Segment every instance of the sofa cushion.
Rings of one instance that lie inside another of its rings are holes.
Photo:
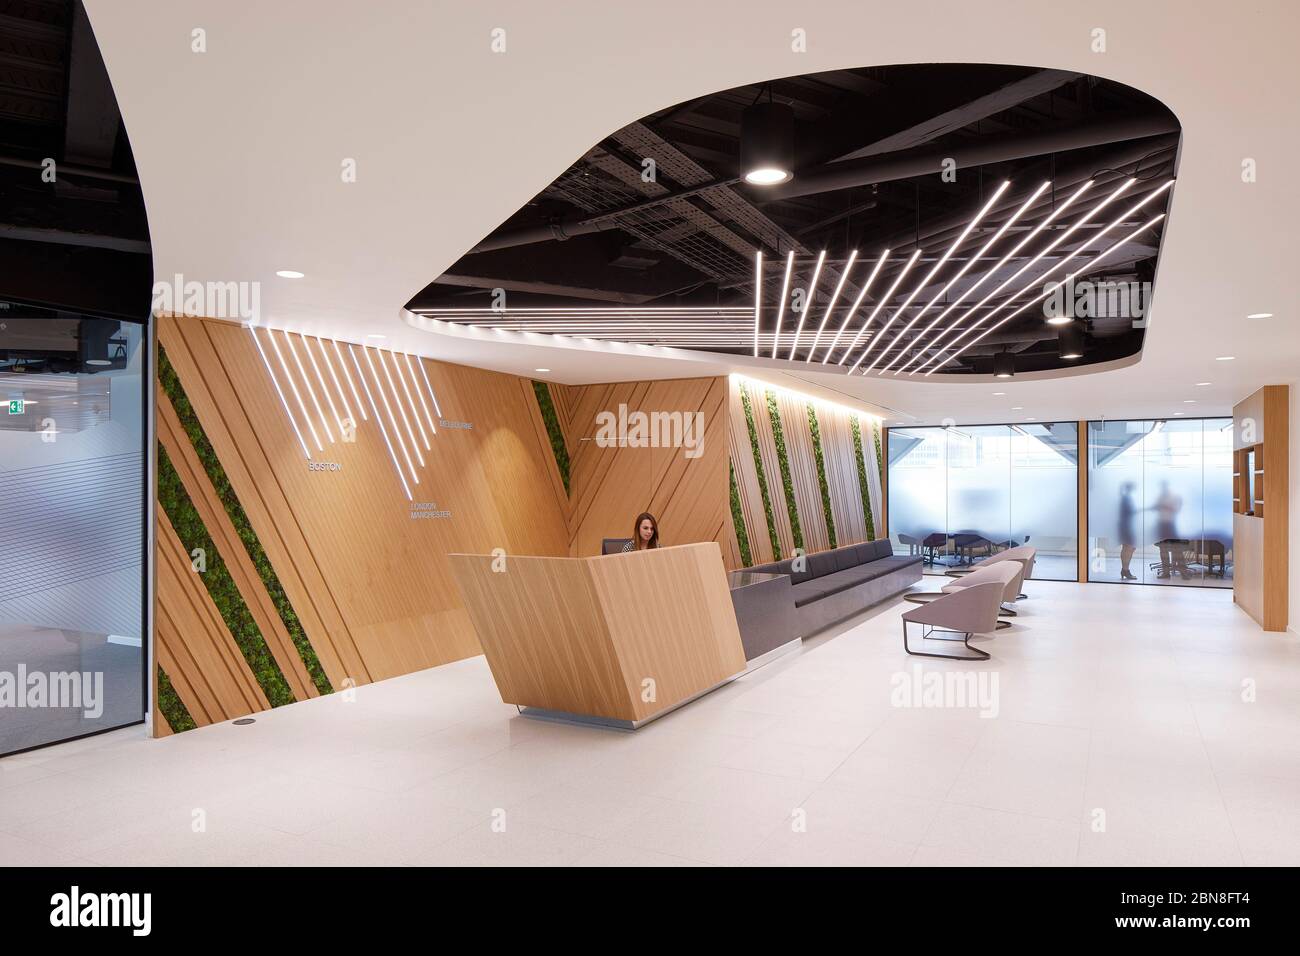
[[[904,555],[892,556],[879,559],[874,564],[878,565],[887,573],[912,565],[921,565],[923,561],[923,557],[919,555],[915,556]]]
[[[834,586],[828,585],[825,577],[810,579],[798,584],[792,585],[792,589],[796,609],[819,600],[828,595],[835,592]]]
[[[883,538],[870,542],[873,552],[873,559],[877,560],[892,556],[893,550],[891,541],[887,538]]]
[[[834,557],[836,570],[841,571],[858,566],[861,562],[858,557],[856,546],[845,546],[834,550],[830,552]]]
[[[871,543],[867,542],[853,546],[857,564],[864,564],[874,559],[874,550]]]

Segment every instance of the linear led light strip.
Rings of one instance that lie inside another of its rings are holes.
[[[287,402],[283,391],[259,339],[254,326],[250,325],[249,330],[278,395],[307,459],[311,461],[311,456],[295,417],[292,412]]]
[[[428,402],[425,400],[424,393],[420,391],[418,379],[415,374],[414,365],[415,361],[409,353],[404,353],[407,366],[413,385],[415,393],[419,396],[420,405],[423,410],[432,434],[436,436],[437,429],[432,416],[429,410]],[[427,385],[427,375],[425,380]]]
[[[342,368],[350,389],[355,399],[362,416],[362,420],[368,420],[364,404],[361,399],[346,363],[343,359],[341,351],[337,340],[331,339],[332,344],[336,355]]]
[[[329,371],[331,380],[339,394],[347,419],[355,434],[356,421],[348,401],[347,394],[342,387],[321,337],[317,334],[316,339],[322,360]],[[343,428],[342,420],[339,427]]]
[[[402,390],[406,396],[423,443],[426,450],[431,450],[429,435],[419,414],[419,410],[407,380],[407,373],[404,369],[404,364],[398,353],[390,351],[389,355],[396,367],[396,377],[402,385]]]
[[[1066,212],[1076,200],[1093,185],[1094,181],[1090,180],[1085,182],[1037,226],[1028,233],[990,269],[966,290],[946,309],[935,318],[918,337],[918,342],[956,308],[1018,254],[1021,250],[1058,217]],[[971,314],[977,311],[1012,280],[1008,279],[970,309]],[[936,346],[948,334],[957,330],[961,319],[957,319],[951,327],[940,330],[930,347]],[[923,351],[919,351],[893,373],[899,374],[921,358]]]
[[[811,362],[815,356],[816,350],[824,329],[836,304],[858,255],[857,250],[852,250],[840,278],[829,301],[821,323],[814,338],[814,341],[806,361]]]
[[[759,356],[759,333],[761,310],[761,296],[763,257],[761,249],[756,252],[755,292],[754,305],[754,337],[753,354],[755,358]]]
[[[806,317],[811,307],[816,288],[826,255],[826,250],[822,250],[818,257],[807,294],[801,308],[799,321],[788,358],[793,360]]]
[[[267,329],[267,335],[283,371],[285,376],[289,383],[318,451],[323,452],[323,446],[315,429],[302,397],[285,361],[272,330]]]
[[[364,356],[391,423],[396,437],[398,446],[401,450],[412,478],[417,485],[419,482],[419,478],[409,453],[406,448],[397,420],[387,395],[382,386],[382,382],[372,360],[370,348],[362,346],[362,352]]]
[[[362,370],[354,348],[349,344],[348,350],[375,415],[375,420],[379,425],[393,465],[408,499],[412,500],[410,488],[402,471],[382,417],[376,404],[368,382]]]
[[[788,254],[776,320],[776,325],[773,340],[772,358],[776,358],[779,345],[779,336],[793,268],[794,253],[792,249]]]
[[[890,250],[886,249],[882,253],[857,297],[850,307],[833,339],[827,349],[821,364],[826,364],[839,342],[852,317],[856,312],[884,263],[888,258]]]
[[[919,247],[914,252],[903,268],[885,293],[878,302],[843,354],[838,364],[843,365],[858,343],[870,327],[876,316],[892,297],[895,291],[904,279],[923,251]],[[863,360],[859,357],[858,364]]]
[[[1041,282],[1059,270],[1091,244],[1100,240],[1129,217],[1169,189],[1173,183],[1172,179],[1131,206],[1096,235],[1087,239],[1075,250],[1061,259],[1058,263],[1038,277],[1034,282]],[[936,351],[932,358],[917,367],[913,374],[922,370],[932,363],[977,328],[977,322],[973,321],[966,331],[953,339],[941,350]],[[1003,302],[982,319],[977,321],[987,321],[1032,287],[1028,286],[1010,296]],[[1112,197],[1092,210],[1074,226],[1077,227],[1090,218],[1106,204]],[[1007,320],[1003,319],[991,327],[998,327]],[[1017,310],[1015,314],[1022,312],[1023,308]],[[1069,235],[1068,230],[1062,238]],[[1043,252],[1050,251],[1051,247]],[[1137,180],[1129,180],[1130,183]]]
[[[400,396],[385,358],[385,350],[375,349],[378,356],[378,363],[383,372],[393,396],[393,400],[398,409],[410,440],[410,444],[421,467],[425,467],[426,464],[415,437],[405,405],[402,404]]]
[[[880,341],[888,330],[910,306],[913,301],[932,281],[955,251],[959,248],[969,235],[1010,185],[1010,181],[1003,181],[994,194],[948,248],[916,287],[912,291],[902,305],[895,310],[878,335],[867,342],[857,363],[849,370],[850,375],[857,368],[870,352],[874,344]],[[886,349],[882,348],[864,372],[866,375],[885,355]],[[909,329],[919,317],[919,313],[907,327]],[[898,341],[901,333],[895,336],[894,343]]]
[[[1129,178],[1086,213],[1047,246],[1025,264],[981,301],[982,305],[1064,242],[1103,209],[1138,181],[1134,178]],[[1114,224],[1101,233],[1088,239],[1073,253],[1065,257],[1052,268],[1033,281],[1040,281],[1062,266],[1089,244],[1104,235]],[[1026,287],[1010,295],[1001,303],[995,306],[981,321],[988,321],[1030,287]],[[974,322],[967,331],[954,338],[943,347],[946,351],[976,328]],[[1130,207],[1132,212],[1161,193],[1162,189],[1149,194],[1140,204]],[[909,374],[916,374],[930,363],[926,362]],[[935,358],[943,352],[935,351]],[[977,306],[968,316],[977,311]]]
[[[433,389],[422,360],[416,360],[422,374],[431,399],[432,399],[436,416],[441,419],[442,415],[435,391]]]
[[[313,404],[322,422],[323,427],[330,443],[335,443],[334,438],[326,417],[299,356],[291,338],[285,330],[281,329],[281,335],[284,339],[292,357],[298,368]]]
[[[306,353],[315,373],[317,379],[326,398],[332,414],[339,428],[341,438],[344,430],[343,419],[339,414],[331,391],[328,387],[310,346],[310,339],[303,335],[302,340],[303,349]]]
[[[637,313],[678,314],[687,315],[716,312],[748,314],[749,306],[595,306],[591,307],[569,306],[557,307],[526,307],[497,309],[490,307],[458,308],[438,308],[421,311],[420,315],[496,315],[519,314],[527,315],[564,314],[610,314],[619,315],[633,312]]]
[[[966,264],[952,277],[934,297],[891,342],[890,349],[915,325],[918,320],[932,308],[938,300],[945,296],[955,283],[970,270],[977,261],[981,261],[987,252],[1032,205],[1050,185],[1050,181],[1044,181],[1034,192],[996,232],[993,236],[983,247],[967,260]],[[900,351],[879,371],[882,375],[887,372],[904,354]],[[933,320],[926,331],[934,325]]]
[[[1159,223],[1165,216],[1161,213],[1120,240],[1113,244],[1081,268],[1070,274],[1064,279],[1042,292],[990,327],[953,353],[943,362],[926,372],[927,377],[971,347],[1002,325],[1009,321],[1031,306],[1045,299],[1061,287],[1069,283],[1078,276],[1092,270],[1102,261],[1138,235]]]

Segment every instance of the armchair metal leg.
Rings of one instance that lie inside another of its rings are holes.
[[[972,634],[968,632],[961,633],[962,642],[971,655],[929,653],[911,649],[908,642],[907,621],[903,619],[903,641],[906,653],[915,656],[923,656],[946,659],[981,661],[990,659],[990,654],[980,649],[972,647],[969,643]],[[950,638],[935,638],[942,640],[956,640],[957,632],[951,632],[954,636]],[[926,639],[933,629],[921,638]]]

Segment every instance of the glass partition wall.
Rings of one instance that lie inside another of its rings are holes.
[[[1076,422],[1011,425],[895,428],[888,430],[888,500],[890,536],[896,553],[924,555],[927,572],[940,573],[956,565],[972,563],[1003,549],[1028,543],[1038,547],[1035,578],[1077,581],[1078,490],[1078,438]]]
[[[0,384],[5,402],[0,411],[0,755],[140,722],[144,717],[146,694],[144,634],[146,480],[147,329],[142,324],[15,307],[5,310],[0,325]]]
[[[1089,579],[1093,581],[1232,587],[1232,419],[1179,419],[1088,422]]]

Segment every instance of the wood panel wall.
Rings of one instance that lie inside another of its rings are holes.
[[[561,483],[528,379],[426,360],[422,363],[447,420],[472,423],[471,429],[440,427],[410,483],[414,502],[451,517],[420,519],[406,495],[377,422],[358,418],[354,442],[336,441],[319,454],[307,439],[315,461],[337,463],[339,471],[312,471],[249,329],[211,319],[163,318],[159,337],[213,448],[327,676],[335,688],[372,681],[478,654],[478,643],[447,565],[447,553],[501,549],[514,554],[567,555],[569,540]],[[172,456],[197,507],[207,507],[204,520],[242,592],[247,573],[209,496],[180,447]],[[207,663],[174,655],[159,660],[188,706],[194,697],[180,690],[207,677]],[[306,388],[321,389],[314,378],[305,379],[291,358],[283,370],[271,355],[272,368],[293,407],[290,380],[315,414]],[[303,682],[273,622],[263,616],[258,622],[287,679]],[[180,598],[174,580],[158,586],[160,621]],[[160,436],[173,448],[175,427],[160,400]],[[256,593],[244,596],[255,616],[264,605]],[[315,342],[289,335],[302,356]]]
[[[708,378],[619,383],[582,386],[549,386],[570,459],[568,553],[573,556],[599,555],[603,538],[631,537],[633,520],[644,510],[657,516],[663,545],[717,541],[729,566],[739,566],[730,515],[728,468],[729,442],[727,378]],[[701,455],[688,459],[680,447],[632,447],[597,443],[598,416],[606,412],[617,415],[622,404],[628,412],[703,414],[704,430]]]
[[[830,509],[837,547],[867,541],[867,524],[852,430],[854,419],[858,421],[876,537],[883,537],[883,516],[879,514],[880,478],[874,450],[873,430],[879,422],[874,417],[824,402],[812,402],[804,396],[749,380],[734,379],[729,392],[732,461],[735,468],[742,515],[754,565],[774,559],[757,475],[761,468],[768,489],[774,527],[783,558],[794,554],[795,544],[790,515],[791,504],[798,518],[805,552],[812,553],[829,548],[829,534],[809,415],[810,404],[817,421]],[[785,494],[768,391],[774,403],[784,442],[791,483],[791,497]],[[755,462],[741,392],[748,397],[759,453]]]
[[[1237,404],[1233,411],[1234,468],[1241,468],[1244,450],[1254,448],[1257,485],[1263,485],[1253,506],[1256,514],[1241,513],[1252,509],[1245,501],[1235,500],[1233,520],[1234,600],[1267,631],[1286,631],[1289,618],[1289,407],[1290,401],[1289,386],[1277,385],[1260,389]],[[1240,497],[1245,477],[1234,473],[1234,494]]]

